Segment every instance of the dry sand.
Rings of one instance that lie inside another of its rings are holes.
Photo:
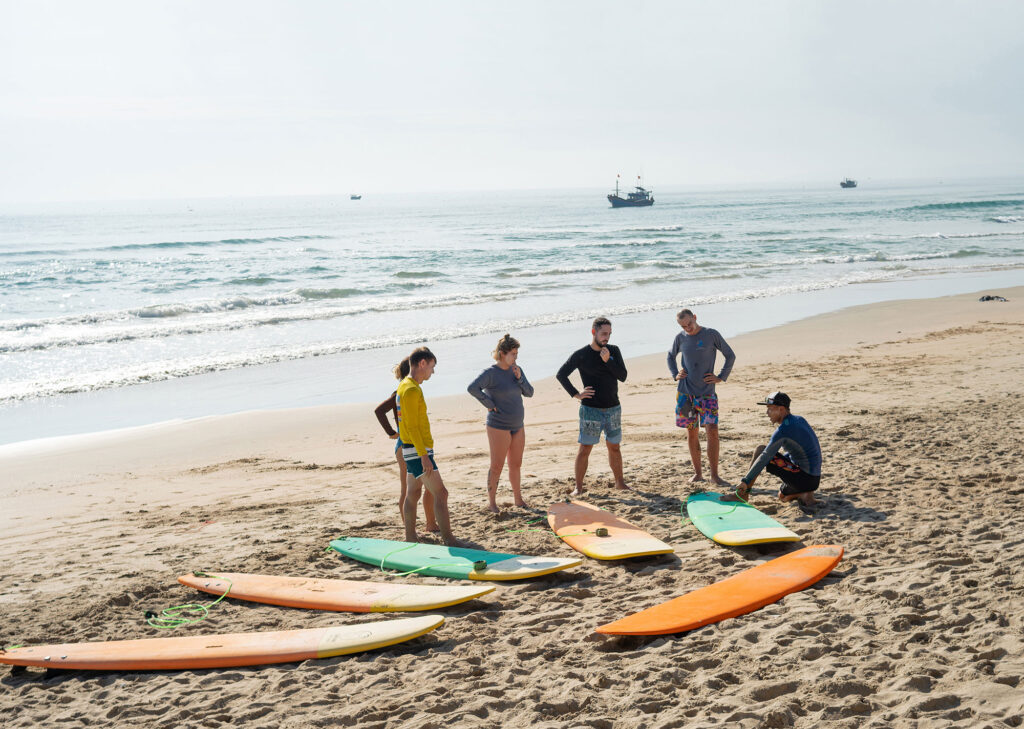
[[[588,498],[676,546],[674,556],[614,563],[585,560],[582,567],[531,581],[503,584],[483,599],[443,610],[448,622],[435,632],[390,650],[269,667],[152,673],[0,673],[0,712],[5,726],[246,727],[527,727],[1019,727],[1024,713],[1024,579],[1024,514],[1019,508],[1024,443],[1024,288],[999,291],[1010,303],[978,303],[978,295],[886,303],[845,310],[732,340],[739,359],[730,381],[721,387],[723,476],[738,480],[751,450],[772,431],[757,398],[783,388],[820,435],[825,457],[821,507],[811,513],[774,501],[774,478],[759,479],[753,502],[801,535],[803,544],[728,549],[710,542],[679,518],[691,471],[684,439],[672,420],[673,390],[661,356],[631,360],[623,397],[626,477],[638,492],[621,499],[614,493],[602,445],[593,451]],[[212,598],[177,585],[175,576],[196,569],[388,580],[380,571],[323,550],[339,534],[401,539],[393,447],[365,406],[245,414],[36,445],[0,448],[3,645],[165,636],[144,624],[143,611]],[[576,437],[576,408],[555,382],[542,380],[528,406],[524,493],[534,508],[489,515],[483,486],[487,467],[482,409],[468,396],[428,398],[440,464],[450,489],[456,534],[480,548],[529,554],[575,555],[546,532],[521,530],[569,487]],[[834,572],[815,586],[756,612],[682,635],[647,639],[596,636],[594,627],[717,580],[801,545],[844,545],[847,556]],[[388,617],[311,612],[227,600],[199,625],[174,631],[181,635],[326,626]],[[488,362],[486,352],[465,368],[467,382]],[[499,502],[512,502],[504,478]],[[529,340],[520,361],[529,373]],[[381,397],[393,387],[382,372]]]

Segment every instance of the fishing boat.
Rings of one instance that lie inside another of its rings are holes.
[[[857,181],[853,179],[849,178],[844,178],[840,183],[841,188],[857,188]]]
[[[361,200],[361,194],[351,194],[350,196],[350,200]]]
[[[654,200],[651,192],[640,185],[641,179],[639,175],[637,178],[637,184],[634,191],[627,193],[626,198],[620,197],[619,183],[619,175],[617,175],[615,192],[606,196],[608,200],[614,208],[623,207],[637,207],[650,206],[654,204]]]

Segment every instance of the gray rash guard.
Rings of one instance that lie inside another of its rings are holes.
[[[735,355],[733,351],[718,331],[707,327],[703,327],[692,337],[684,331],[677,335],[667,355],[668,368],[674,379],[679,371],[675,357],[682,353],[682,367],[687,371],[687,376],[678,382],[678,392],[697,398],[706,398],[716,395],[714,383],[706,383],[702,380],[706,374],[713,373],[717,351],[721,351],[725,358],[724,364],[717,376],[723,380],[727,380],[735,361]]]
[[[513,375],[511,368],[506,370],[494,365],[482,372],[467,388],[468,392],[485,406],[489,410],[486,422],[488,426],[504,430],[518,430],[524,426],[524,409],[522,396],[532,397],[534,389],[525,376],[524,372],[520,369],[521,378],[517,380]]]

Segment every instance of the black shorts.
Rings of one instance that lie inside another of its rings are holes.
[[[765,470],[769,473],[778,477],[783,480],[785,484],[780,491],[784,495],[790,495],[815,491],[819,488],[820,480],[820,475],[811,475],[804,472],[792,461],[785,456],[777,455],[767,465]]]

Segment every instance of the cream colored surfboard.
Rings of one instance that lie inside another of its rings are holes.
[[[229,598],[300,608],[357,612],[394,612],[434,610],[475,599],[493,591],[494,586],[460,585],[423,585],[251,574],[215,572],[184,575],[178,578],[179,582],[203,591],[219,595],[226,593]]]

